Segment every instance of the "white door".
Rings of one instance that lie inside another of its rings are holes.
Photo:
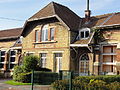
[[[55,72],[59,73],[59,72],[62,68],[62,53],[55,53],[55,64],[54,69],[55,67]]]
[[[89,58],[87,54],[83,54],[80,58],[79,63],[79,75],[81,76],[85,76],[89,75]]]
[[[59,72],[61,70],[62,66],[62,57],[56,57],[56,72]]]

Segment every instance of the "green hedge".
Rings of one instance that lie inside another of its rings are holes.
[[[101,75],[102,76],[79,76],[74,79],[77,80],[84,82],[89,83],[91,79],[98,80],[102,80],[107,83],[116,82],[114,81],[120,82],[120,75],[103,75],[105,76]]]
[[[55,80],[58,80],[58,73],[48,72],[35,71],[34,74],[34,83],[41,84],[47,84],[45,85],[53,83]]]
[[[76,77],[76,78],[72,80],[72,90],[120,90],[120,75],[115,75],[117,76],[82,76]],[[57,80],[59,81],[54,81],[56,82],[52,83],[52,88],[53,86],[54,90],[68,90],[69,85],[68,80]]]

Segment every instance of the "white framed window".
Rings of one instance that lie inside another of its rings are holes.
[[[41,67],[44,68],[46,68],[47,63],[46,59],[47,61],[47,56],[46,58],[47,54],[48,53],[40,53],[40,57],[41,61],[40,59],[41,63]]]
[[[54,40],[54,38],[55,28],[50,28],[50,40]]]
[[[44,25],[42,29],[41,41],[48,41],[48,25]]]
[[[39,40],[39,36],[38,38],[39,32],[37,29],[35,32],[35,42],[38,42]]]
[[[13,69],[13,67],[14,67],[16,63],[15,64],[16,58],[16,52],[18,51],[14,50],[12,50],[10,51],[9,64],[9,69]]]
[[[84,28],[80,30],[79,33],[79,38],[81,39],[85,39],[89,38],[90,33],[90,29],[88,28]]]
[[[60,72],[58,71],[62,70],[62,53],[54,53],[54,71],[56,72]]]
[[[79,74],[83,76],[84,74],[85,76],[88,75],[89,71],[89,56],[85,53],[86,54],[82,54],[79,60]]]
[[[0,69],[3,69],[4,68],[5,56],[5,51],[0,51]]]

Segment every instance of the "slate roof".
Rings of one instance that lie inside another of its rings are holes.
[[[78,15],[77,15],[71,10],[67,7],[57,3],[53,2],[50,3],[46,6],[31,17],[27,20],[30,21],[32,21],[42,19],[53,17],[56,16],[59,20],[59,17],[61,21],[62,20],[70,29],[71,30],[78,30],[81,19]]]
[[[0,33],[0,40],[5,39],[17,38],[21,35],[22,31],[22,28],[15,28],[13,29],[1,30]]]
[[[111,25],[115,26],[113,25],[119,25],[120,27],[120,12],[116,13],[111,13],[97,16],[92,16],[89,22],[86,23],[85,20],[85,18],[82,19],[82,27],[87,27],[91,28],[96,27],[106,27]],[[91,33],[90,36],[88,39],[83,39],[75,41],[73,44],[88,44],[91,42],[89,41],[93,39],[89,39],[93,37]]]

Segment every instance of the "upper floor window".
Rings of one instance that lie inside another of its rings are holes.
[[[83,29],[82,29],[79,31],[80,39],[85,39],[89,37],[90,33],[90,29],[89,28],[85,28]]]
[[[39,32],[37,29],[35,32],[35,41],[38,42],[39,40],[38,36]]]
[[[45,40],[45,42],[48,41],[53,41],[54,39],[55,29],[52,25],[52,27],[48,25],[44,25],[40,31],[38,30],[35,31],[35,42],[39,42],[40,41],[44,42]],[[39,35],[40,35],[40,36],[39,37]]]
[[[46,26],[43,26],[42,30],[42,34],[41,37],[42,35],[41,40],[44,41],[48,41],[48,25],[44,25]]]
[[[54,28],[50,28],[50,40],[54,40],[54,30],[55,32]]]

